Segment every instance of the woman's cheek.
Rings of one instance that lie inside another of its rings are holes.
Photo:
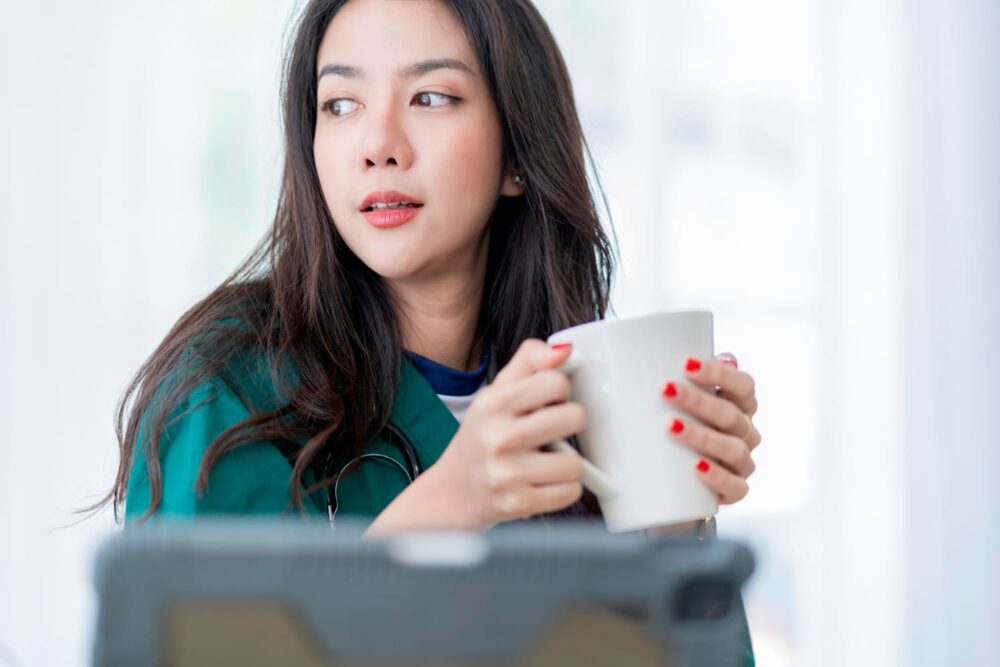
[[[330,215],[334,220],[349,219],[353,211],[351,207],[352,197],[351,193],[339,191],[338,186],[343,187],[348,180],[342,176],[344,170],[336,165],[332,159],[325,159],[321,153],[315,153],[315,160],[316,171],[322,195]]]
[[[489,214],[497,197],[500,178],[500,150],[498,137],[485,136],[481,128],[474,128],[469,131],[456,135],[448,142],[439,144],[442,148],[438,164],[443,165],[445,173],[439,174],[438,183],[449,185],[441,191],[444,196],[453,197],[461,200],[453,202],[467,214],[476,212]]]

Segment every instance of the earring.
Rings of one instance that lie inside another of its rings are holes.
[[[513,182],[518,185],[520,186],[524,184],[524,179],[519,175],[514,175],[513,178]]]

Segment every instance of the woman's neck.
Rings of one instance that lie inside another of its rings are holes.
[[[433,286],[417,289],[394,286],[405,311],[401,321],[404,349],[456,370],[474,370],[479,367],[484,351],[482,337],[477,335],[478,321],[482,298],[482,276],[477,280],[454,280],[451,284],[441,280]]]
[[[458,370],[467,371],[476,370],[480,365],[484,349],[481,337],[475,335],[475,329],[469,329],[468,325],[455,322],[435,321],[437,322],[424,322],[421,326],[422,335],[404,336],[404,349],[420,355],[445,366]],[[431,344],[426,343],[433,340]]]

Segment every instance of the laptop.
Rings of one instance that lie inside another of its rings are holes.
[[[420,533],[374,538],[362,537],[364,525],[339,520],[335,531],[323,520],[267,521],[229,517],[180,521],[158,520],[113,536],[99,549],[94,574],[99,607],[92,662],[99,667],[147,665],[198,667],[212,665],[305,667],[476,666],[643,665],[742,665],[744,656],[741,640],[745,632],[741,590],[755,567],[750,548],[732,540],[608,533],[600,520],[579,519],[543,524],[532,522],[505,523],[485,533]]]

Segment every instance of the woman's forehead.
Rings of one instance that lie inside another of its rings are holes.
[[[354,74],[353,78],[372,77],[402,77],[414,74],[413,66],[426,61],[448,61],[463,64],[451,69],[460,74],[467,68],[475,76],[479,76],[479,68],[462,25],[441,0],[350,0],[334,17],[325,32],[317,54],[317,77],[323,72],[324,67],[334,64],[352,67],[346,75]]]

